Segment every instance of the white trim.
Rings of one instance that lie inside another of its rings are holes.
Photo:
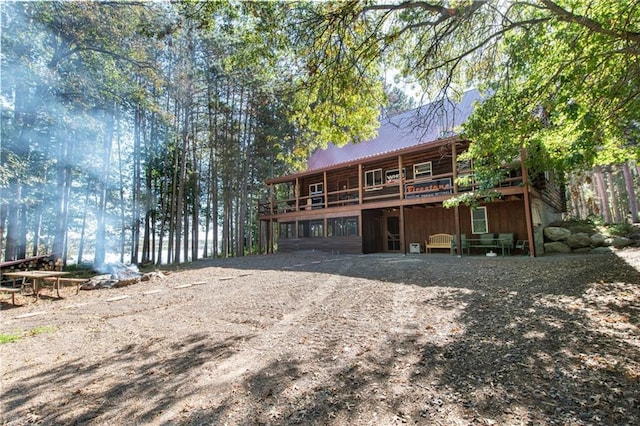
[[[413,176],[414,180],[428,178],[432,177],[432,161],[427,162],[419,163],[413,165]]]
[[[489,231],[487,213],[487,208],[482,205],[481,207],[471,208],[471,226],[473,234],[481,234],[488,233]],[[474,214],[481,211],[483,212],[483,217],[475,219]],[[477,221],[480,226],[480,221],[483,225],[483,229],[476,230],[476,225]]]
[[[378,190],[382,189],[383,177],[382,168],[377,168],[379,169],[374,169],[365,171],[364,181],[365,187],[365,191],[369,191]],[[372,176],[372,183],[370,186],[368,180],[369,182],[368,176]],[[379,176],[376,180],[376,173]]]

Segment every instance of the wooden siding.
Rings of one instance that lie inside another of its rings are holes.
[[[456,234],[454,209],[449,209],[441,207],[405,208],[405,249],[408,253],[410,243],[420,243],[424,247],[424,242],[429,235],[440,233]],[[526,225],[524,211],[524,204],[522,200],[514,200],[510,201],[498,201],[486,205],[489,233],[513,233],[515,240],[522,239],[527,239]],[[468,238],[474,238],[478,236],[471,233],[471,218],[470,207],[459,207],[461,233],[466,234]]]
[[[313,250],[327,252],[345,253],[358,254],[362,254],[362,239],[359,237],[311,237],[307,238],[296,238],[280,239],[278,242],[278,252],[288,252],[309,251]]]

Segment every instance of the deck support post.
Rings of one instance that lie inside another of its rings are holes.
[[[531,257],[536,257],[536,249],[534,240],[530,198],[529,185],[528,171],[525,163],[526,159],[526,149],[521,146],[520,153],[521,166],[523,185],[523,193],[525,216],[527,232],[527,236],[529,243],[529,252]]]
[[[460,220],[459,207],[457,204],[454,208],[455,234],[456,254],[460,256],[463,254],[463,249],[461,245],[461,231]],[[452,169],[453,191],[453,195],[457,196],[458,192],[457,175],[457,145],[455,140],[451,142],[452,158]]]

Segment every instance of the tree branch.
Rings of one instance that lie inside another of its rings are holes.
[[[597,33],[607,35],[615,38],[640,44],[640,33],[631,31],[615,31],[604,27],[598,22],[585,16],[575,14],[559,6],[551,0],[541,0],[545,7],[560,19],[565,22],[577,24]]]

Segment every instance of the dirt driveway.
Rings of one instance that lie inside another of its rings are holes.
[[[314,253],[200,261],[158,279],[122,288],[79,292],[66,290],[64,299],[46,298],[17,308],[2,304],[0,333],[22,335],[18,341],[0,345],[2,368],[2,424],[233,424],[373,425],[540,424],[640,424],[640,250],[627,250],[614,254],[547,257],[461,257],[442,255],[393,255],[331,256]]]

